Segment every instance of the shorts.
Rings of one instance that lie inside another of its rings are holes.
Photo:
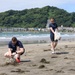
[[[24,54],[25,50],[24,48],[23,54],[22,52],[20,55],[23,55]]]
[[[58,40],[54,40],[54,34],[50,34],[51,43],[52,42],[58,42]]]
[[[23,55],[25,51],[25,48],[24,51],[19,55]],[[17,51],[13,50],[11,52],[13,53]]]

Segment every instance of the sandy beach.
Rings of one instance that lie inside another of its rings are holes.
[[[73,41],[68,41],[70,42],[66,41],[62,41],[61,43],[60,41],[56,49],[57,54],[56,52],[56,54],[51,54],[51,52],[50,47],[51,49],[50,43],[40,44],[25,44],[24,46],[26,50],[26,55],[25,53],[22,57],[21,55],[21,63],[17,64],[11,64],[5,63],[9,61],[9,59],[8,59],[3,56],[5,52],[6,52],[8,48],[7,49],[7,45],[3,46],[0,46],[0,52],[1,50],[0,55],[0,75],[75,75],[75,42]]]

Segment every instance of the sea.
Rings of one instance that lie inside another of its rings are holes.
[[[1,43],[4,42],[2,43],[9,42],[12,38],[13,37],[17,37],[17,39],[22,41],[24,43],[39,43],[37,42],[41,43],[45,42],[43,43],[48,42],[50,42],[50,33],[48,32],[1,32],[0,35],[0,39]],[[63,32],[65,33],[60,32],[62,39],[62,40],[67,39],[74,39],[75,37],[75,33],[67,33]]]

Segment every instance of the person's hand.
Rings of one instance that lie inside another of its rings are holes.
[[[9,55],[10,58],[12,56],[10,52]]]
[[[55,36],[55,31],[54,34]]]
[[[14,56],[15,54],[16,56],[16,52],[15,52],[11,54]]]

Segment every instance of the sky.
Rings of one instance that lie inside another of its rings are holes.
[[[75,0],[0,0],[0,12],[4,12],[10,10],[21,10],[34,8],[38,7],[41,8],[45,6],[49,6],[47,5],[56,7],[66,10],[68,12],[75,12]]]

